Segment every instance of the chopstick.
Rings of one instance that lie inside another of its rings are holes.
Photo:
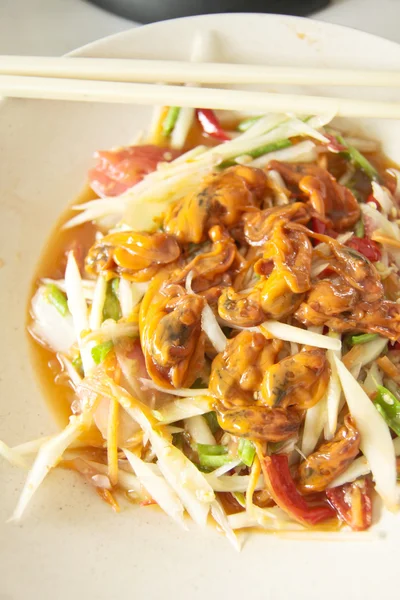
[[[166,83],[245,84],[257,83],[261,84],[272,83],[303,85],[363,86],[374,87],[400,87],[400,72],[368,70],[355,70],[297,67],[287,67],[218,63],[200,63],[172,61],[133,59],[99,58],[0,56],[0,74],[13,75],[127,82],[155,83],[162,81]]]
[[[21,98],[28,98],[60,100],[152,105],[167,105],[184,107],[239,110],[241,111],[252,110],[264,112],[294,112],[298,114],[327,114],[334,113],[338,116],[347,117],[400,118],[400,102],[385,102],[316,96],[270,93],[265,92],[161,85],[141,83],[129,83],[34,77],[0,75],[0,95]]]

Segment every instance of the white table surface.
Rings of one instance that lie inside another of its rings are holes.
[[[99,38],[136,26],[132,22],[106,12],[82,0],[0,0],[0,54],[60,55]],[[314,17],[321,20],[354,27],[400,42],[400,0],[334,0],[329,8],[314,14]]]

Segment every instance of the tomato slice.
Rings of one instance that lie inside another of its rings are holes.
[[[269,492],[278,506],[299,522],[306,525],[314,525],[323,521],[335,518],[336,514],[332,507],[327,504],[322,504],[318,506],[310,506],[302,495],[298,491],[290,472],[288,461],[288,456],[284,454],[277,454],[262,458],[262,468]]]
[[[363,478],[352,483],[348,483],[338,487],[327,490],[326,494],[330,502],[336,510],[340,518],[344,521],[355,531],[360,531],[368,529],[372,522],[372,493],[373,487],[370,479]]]
[[[349,247],[352,248],[358,252],[363,255],[369,260],[373,262],[379,261],[381,257],[381,252],[378,244],[374,241],[366,237],[362,238],[353,237],[345,244]]]
[[[117,150],[103,151],[98,151],[94,154],[97,161],[95,168],[89,171],[88,175],[90,187],[101,197],[108,196],[117,196],[123,193],[140,181],[146,175],[154,171],[160,162],[168,162],[180,155],[179,151],[164,148],[154,145],[143,145],[126,147]]]

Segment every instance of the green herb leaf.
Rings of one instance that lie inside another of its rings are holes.
[[[253,150],[246,152],[246,154],[254,158],[257,158],[263,155],[268,153],[277,151],[288,147],[292,145],[292,142],[288,139],[285,139],[274,142],[272,142],[263,146],[257,148]]]
[[[180,112],[180,107],[170,106],[168,110],[167,114],[163,122],[162,127],[162,132],[165,137],[169,136],[174,128]]]
[[[377,386],[378,393],[374,400],[374,404],[376,408],[390,428],[398,435],[400,435],[400,401],[388,389],[383,386]]]
[[[232,457],[228,453],[228,447],[221,445],[198,444],[196,445],[199,458],[199,462],[202,467],[217,468],[232,461]]]
[[[118,284],[114,284],[115,278],[110,283],[108,281],[105,301],[103,309],[103,319],[105,320],[110,318],[117,321],[121,318],[121,310],[120,305],[115,289],[119,283],[119,278],[118,280]]]
[[[371,163],[369,162],[365,156],[361,154],[357,148],[346,143],[345,139],[340,135],[335,135],[339,143],[346,148],[346,152],[348,156],[354,164],[363,170],[371,179],[376,180],[380,179],[378,173]]]
[[[102,363],[108,354],[113,348],[113,342],[110,340],[92,348],[91,353],[93,359],[96,364],[98,364]]]
[[[233,492],[232,494],[241,507],[246,508],[246,504],[245,495],[241,492]]]
[[[120,279],[121,278],[117,277],[111,280],[111,288],[113,293],[117,298],[118,296],[118,292],[120,283]]]
[[[47,284],[45,287],[45,294],[47,299],[57,310],[63,317],[67,316],[69,313],[68,304],[66,294],[61,291],[55,284]]]
[[[237,164],[235,160],[236,159],[228,159],[224,161],[215,166],[217,170],[223,170],[232,166],[238,165]]]
[[[266,154],[280,150],[288,147],[292,145],[292,142],[288,139],[284,139],[278,141],[267,144],[246,152],[241,154],[245,154],[253,158],[257,158]],[[217,168],[222,169],[227,168],[236,164],[237,164],[235,160],[231,158],[219,164]]]
[[[216,445],[202,444],[198,443],[197,446],[197,450],[200,457],[201,454],[213,456],[223,455],[228,453],[228,449],[226,446],[220,445]]]
[[[72,364],[79,374],[82,376],[84,375],[82,359],[80,354],[79,354],[72,360]]]
[[[210,429],[213,434],[215,434],[220,428],[218,421],[216,412],[214,410],[203,415],[207,422]]]
[[[206,473],[210,473],[216,469],[213,467],[209,467],[201,465],[196,464],[195,466],[197,467],[200,472]]]
[[[368,334],[362,334],[358,335],[350,336],[349,340],[351,345],[357,345],[364,344],[373,340],[377,338],[379,334],[375,334],[371,333],[372,334],[366,333]]]
[[[218,468],[232,461],[232,457],[226,454],[224,455],[212,455],[201,454],[199,457],[200,467],[206,467],[214,469]]]
[[[365,231],[364,224],[362,219],[360,219],[356,224],[354,230],[355,235],[359,238],[363,238],[365,234]]]
[[[241,460],[246,466],[251,467],[253,463],[256,452],[255,446],[251,441],[240,437],[238,448],[238,455]]]
[[[241,132],[245,132],[246,131],[258,121],[261,117],[262,116],[255,116],[253,117],[247,118],[240,122],[237,126],[237,130]]]

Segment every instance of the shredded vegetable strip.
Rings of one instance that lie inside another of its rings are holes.
[[[151,379],[139,378],[144,387],[157,390],[161,392],[184,398],[187,398],[199,396],[205,396],[209,395],[208,389],[198,388],[200,389],[192,388],[182,388],[172,389],[164,388],[155,384]]]
[[[305,539],[305,528],[301,525],[287,519],[287,517],[279,507],[274,507],[270,509],[259,509],[257,512],[257,519],[253,516],[249,515],[247,511],[229,515],[228,520],[233,530],[248,528],[253,528],[261,525],[264,530],[277,533],[290,532],[302,532],[301,539]]]
[[[337,339],[309,331],[283,323],[275,321],[265,321],[260,327],[261,331],[266,333],[271,336],[286,341],[309,345],[320,348],[324,348],[334,350],[340,350],[341,346],[341,341]]]
[[[125,337],[134,337],[138,335],[138,326],[134,323],[130,323],[122,322],[116,323],[111,320],[107,320],[102,324],[100,328],[87,334],[82,337],[82,344],[88,344],[88,342],[96,341],[101,343],[114,340]]]
[[[28,464],[21,454],[13,448],[11,448],[2,441],[0,439],[0,455],[11,464],[17,467],[24,469],[28,469]]]
[[[67,264],[65,274],[65,283],[69,309],[73,319],[76,334],[81,354],[82,361],[85,374],[88,374],[94,366],[94,362],[91,356],[90,349],[83,346],[81,336],[83,332],[89,329],[88,316],[88,311],[83,290],[82,281],[77,264],[72,251],[68,254]]]
[[[73,364],[67,357],[60,353],[57,353],[57,357],[62,364],[68,374],[73,385],[76,386],[81,382],[82,378]]]
[[[211,513],[214,519],[221,528],[230,542],[237,551],[240,551],[241,547],[239,541],[230,524],[224,509],[221,503],[217,498],[211,503]]]
[[[323,398],[314,406],[308,409],[306,414],[301,449],[303,454],[307,456],[314,450],[317,445],[318,441],[326,423],[328,415],[328,410],[329,386],[327,395]]]
[[[383,372],[397,383],[400,383],[400,371],[387,356],[382,356],[377,361],[377,365],[381,368]]]
[[[222,352],[226,346],[227,340],[221,328],[218,323],[216,318],[211,308],[207,303],[203,310],[202,317],[202,327],[205,332],[213,345],[218,352]]]
[[[64,451],[89,427],[91,420],[89,415],[83,413],[78,417],[70,416],[70,421],[66,428],[60,433],[54,436],[42,445],[40,449],[33,465],[29,473],[15,510],[12,516],[12,520],[19,520],[22,516],[33,496],[51,469],[55,467],[61,458]]]
[[[194,441],[198,444],[216,445],[216,441],[206,421],[203,416],[194,416],[184,420],[185,429],[186,429]]]
[[[338,415],[341,401],[341,388],[340,381],[338,376],[334,352],[327,350],[327,357],[331,371],[331,375],[326,394],[326,400],[327,418],[325,424],[325,438],[330,441],[334,436],[336,431]]]
[[[190,397],[175,400],[164,407],[153,411],[154,416],[160,423],[165,424],[173,423],[182,419],[189,418],[198,415],[202,415],[210,411],[210,398],[204,395],[200,396]]]
[[[386,338],[378,337],[364,344],[354,346],[348,353],[343,356],[343,362],[346,367],[352,371],[354,369],[358,370],[372,361],[377,359],[382,352],[386,347],[388,342]]]
[[[249,475],[221,475],[217,476],[215,471],[211,473],[205,473],[204,476],[215,492],[246,492],[249,485]],[[256,483],[255,491],[262,490],[265,486],[264,481],[261,475]]]
[[[179,499],[165,480],[161,475],[156,465],[146,463],[137,456],[125,448],[124,452],[132,468],[143,485],[152,497],[167,514],[182,527],[186,529],[183,516],[184,509]]]
[[[131,283],[122,277],[119,281],[118,296],[121,307],[122,317],[128,319],[132,313],[134,306],[138,303],[134,301],[134,297]]]
[[[107,285],[106,279],[103,275],[99,275],[97,279],[94,291],[93,298],[89,320],[89,325],[90,329],[94,330],[99,329],[103,320],[103,308],[106,297]]]
[[[215,477],[219,477],[231,471],[241,464],[241,459],[239,458],[227,462],[213,471],[212,473]]]
[[[387,508],[394,510],[397,504],[396,489],[396,466],[395,455],[389,429],[375,408],[366,394],[342,362],[335,357],[338,373],[346,400],[357,427],[361,435],[361,449],[369,464],[376,484],[376,489],[381,496]]]
[[[346,483],[354,481],[359,478],[370,473],[370,468],[367,460],[363,455],[354,461],[346,471],[337,477],[333,482],[328,485],[329,488],[332,488],[340,486]]]
[[[161,436],[153,431],[150,435],[153,448],[157,455],[160,469],[165,478],[175,491],[181,500],[189,514],[196,523],[202,527],[206,525],[207,517],[210,509],[210,505],[215,499],[214,493],[211,487],[206,480],[189,459],[180,451],[169,443]]]
[[[213,490],[201,473],[195,466],[179,449],[175,447],[164,437],[153,429],[149,414],[143,405],[118,386],[110,382],[110,391],[111,397],[117,397],[119,403],[132,417],[149,437],[154,451],[158,459],[158,465],[162,474],[181,500],[185,508],[196,523],[201,526],[205,526],[210,508],[210,504],[215,498]]]
[[[108,424],[107,435],[107,449],[108,469],[108,473],[110,481],[113,486],[117,484],[118,480],[118,410],[119,404],[115,398],[110,399]]]

